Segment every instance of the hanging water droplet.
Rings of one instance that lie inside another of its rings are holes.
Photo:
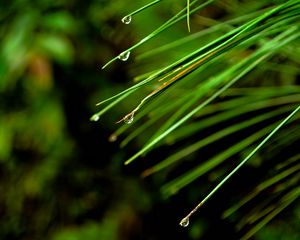
[[[98,121],[100,117],[96,114],[95,114],[89,119],[92,121]]]
[[[121,21],[125,24],[129,24],[131,22],[132,18],[130,15],[128,16],[123,17]]]
[[[130,52],[128,51],[124,51],[126,52],[122,52],[118,57],[119,59],[123,61],[127,61],[130,55]]]
[[[189,224],[189,218],[187,217],[185,218],[183,218],[180,222],[180,226],[185,227],[187,227]]]
[[[131,124],[132,123],[134,119],[134,115],[132,114],[128,115],[124,118],[124,123],[129,124]]]

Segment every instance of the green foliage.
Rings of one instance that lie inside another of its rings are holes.
[[[142,175],[145,177],[163,170],[185,166],[185,161],[189,161],[193,167],[163,185],[160,190],[165,197],[169,197],[199,178],[225,165],[235,170],[229,174],[218,177],[220,183],[200,204],[201,205],[218,189],[245,163],[253,156],[259,159],[257,151],[265,151],[284,152],[287,147],[299,144],[300,135],[298,127],[300,106],[299,89],[299,57],[294,56],[296,51],[299,55],[300,43],[300,0],[278,1],[272,4],[267,1],[250,1],[246,3],[235,1],[195,1],[188,2],[185,7],[151,33],[123,52],[135,54],[136,62],[132,68],[137,83],[117,94],[99,103],[101,105],[111,101],[107,107],[93,116],[93,121],[131,95],[135,99],[146,91],[151,91],[143,97],[134,109],[122,118],[119,122],[131,123],[134,117],[136,123],[122,126],[111,136],[115,139],[127,130],[131,131],[121,143],[122,148],[135,139],[141,144],[141,149],[126,161],[126,165],[156,148],[161,149],[167,144],[174,152],[160,158],[158,163],[144,171]],[[279,185],[282,189],[280,193],[272,192],[237,224],[237,229],[244,233],[243,239],[248,239],[267,223],[299,197],[299,189],[296,184],[299,180],[298,154],[297,148],[284,156],[283,161],[288,162],[292,159],[296,159],[288,168],[268,177],[252,192],[236,205],[223,214],[225,218],[266,189],[275,188]],[[205,14],[205,8],[209,5],[217,13],[219,7],[223,13],[217,19],[195,16],[194,22],[204,28],[192,34],[156,48],[145,48],[144,53],[141,46],[155,37],[159,38],[169,28],[187,17],[189,30],[189,15],[200,11]],[[270,153],[264,158],[254,166],[263,168],[265,162],[276,154]],[[103,69],[120,57],[118,55],[103,66]],[[276,165],[276,161],[272,164],[268,163],[271,171]],[[201,157],[201,150],[209,153]],[[272,146],[276,141],[276,151]],[[284,178],[284,183],[279,183]]]

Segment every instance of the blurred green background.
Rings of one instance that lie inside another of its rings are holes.
[[[143,163],[127,167],[123,167],[124,160],[138,149],[135,145],[125,149],[120,149],[117,144],[108,141],[110,135],[117,127],[114,123],[132,107],[125,104],[121,104],[122,114],[117,109],[107,114],[98,122],[90,122],[89,118],[97,109],[94,104],[127,87],[132,75],[128,68],[132,61],[115,63],[102,72],[101,67],[106,61],[120,53],[162,22],[171,12],[186,3],[172,3],[172,8],[168,8],[168,3],[163,3],[161,8],[154,8],[141,15],[140,20],[130,26],[122,24],[120,20],[126,14],[147,1],[132,2],[123,0],[107,1],[103,0],[85,1],[76,0],[40,1],[1,0],[0,5],[0,239],[39,239],[70,240],[85,239],[89,240],[140,239],[217,239],[221,236],[227,239],[239,239],[233,224],[226,220],[221,220],[220,214],[227,202],[212,200],[190,229],[183,229],[178,226],[179,219],[201,198],[195,186],[167,200],[162,199],[158,191],[161,181],[159,177],[143,180],[138,176],[144,168]],[[278,221],[261,231],[256,239],[296,239],[298,235],[294,231],[300,216],[298,203],[298,209],[286,212]],[[154,44],[159,44],[186,34],[185,23],[159,40],[154,40]],[[220,193],[219,198],[224,199],[227,195],[225,190]]]

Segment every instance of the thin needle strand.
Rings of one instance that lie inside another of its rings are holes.
[[[188,222],[190,217],[207,201],[223,184],[234,174],[254,155],[272,136],[290,120],[300,109],[300,104],[295,110],[278,125],[258,146],[234,169],[211,191],[192,211],[185,217],[180,221],[180,225],[183,226],[187,222]]]
[[[124,18],[127,17],[131,16],[129,17],[131,17],[136,14],[156,4],[161,1],[163,0],[156,0],[154,1],[153,1],[136,10],[126,15]]]
[[[191,31],[190,26],[190,0],[187,0],[187,23],[188,31],[190,32]]]

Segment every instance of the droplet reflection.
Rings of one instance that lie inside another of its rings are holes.
[[[122,52],[118,57],[119,59],[123,61],[127,61],[130,55],[130,52],[128,51],[124,51],[126,52]]]
[[[189,224],[189,218],[183,218],[180,222],[180,226],[185,227],[187,227]]]
[[[121,21],[125,24],[129,24],[131,22],[132,18],[130,15],[128,16],[123,17]]]
[[[134,118],[133,114],[129,114],[131,115],[127,115],[124,119],[124,123],[129,124],[131,124],[133,122]]]
[[[100,117],[96,114],[95,114],[89,119],[92,121],[98,121]]]

